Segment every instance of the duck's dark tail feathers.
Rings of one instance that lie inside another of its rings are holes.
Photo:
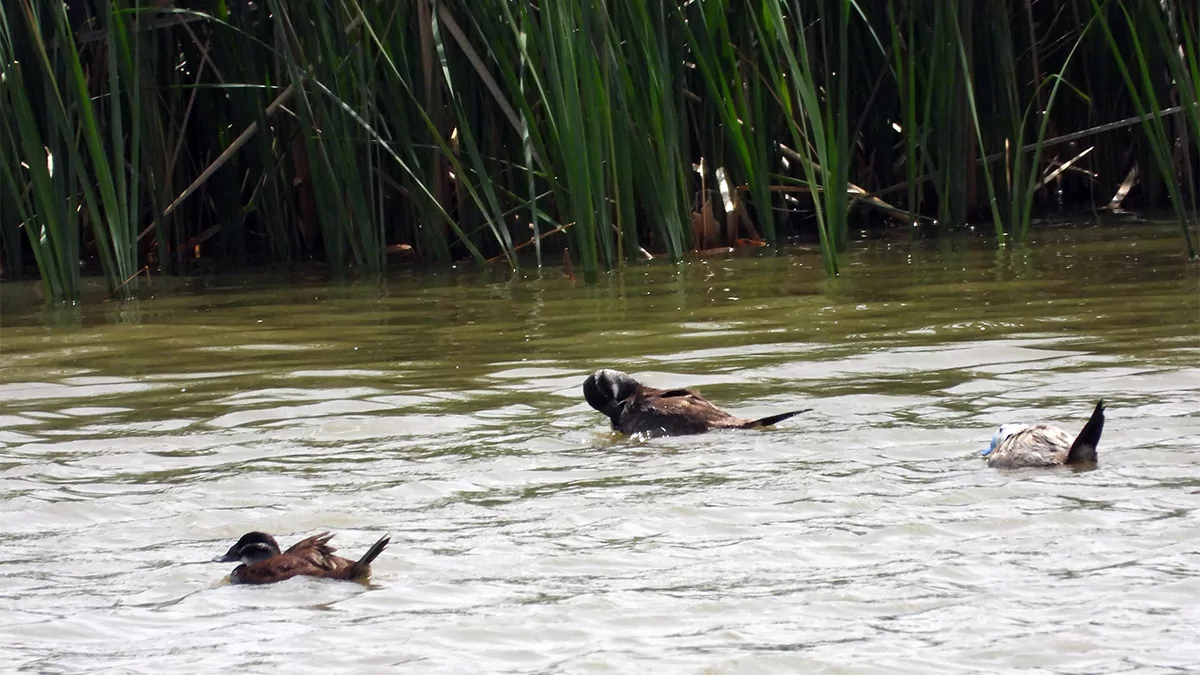
[[[1089,420],[1073,443],[1065,461],[1066,465],[1087,464],[1097,464],[1097,449],[1104,426],[1104,403],[1101,399],[1097,404]]]
[[[743,428],[760,428],[770,426],[800,414],[812,410],[810,409],[804,409],[795,411],[774,415],[752,421],[744,425]]]
[[[347,576],[351,579],[358,579],[369,575],[369,566],[372,561],[379,556],[390,542],[390,535],[381,538],[357,561],[347,569]]]

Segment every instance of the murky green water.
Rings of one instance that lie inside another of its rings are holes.
[[[305,282],[270,290],[217,278],[134,304],[93,303],[74,313],[48,313],[22,298],[28,286],[4,286],[0,334],[0,539],[0,652],[7,669],[41,673],[259,672],[301,665],[313,672],[986,672],[1024,668],[1046,672],[1176,672],[1200,666],[1200,276],[1183,257],[1176,229],[1047,230],[1031,251],[998,254],[984,243],[856,243],[845,278],[827,283],[812,251],[756,252],[683,264],[642,263],[588,288],[549,272],[512,279],[492,271],[403,277],[382,286]],[[601,366],[622,368],[657,386],[697,386],[716,403],[748,417],[803,406],[814,410],[775,429],[648,441],[613,438],[579,394],[584,375]],[[385,531],[394,535],[368,586],[302,579],[257,589],[220,584],[232,566],[205,562],[251,528],[274,532],[286,543],[326,529],[355,557]],[[1001,422],[1046,420],[1077,429],[1100,396],[1110,403],[1098,471],[998,471],[987,469],[976,454]]]

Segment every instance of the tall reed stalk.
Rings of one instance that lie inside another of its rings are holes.
[[[765,51],[766,76],[773,94],[781,102],[793,146],[799,151],[802,174],[813,196],[813,208],[827,273],[838,274],[837,254],[845,247],[847,236],[847,198],[850,111],[847,105],[848,31],[852,1],[842,0],[834,4],[834,12],[823,11],[826,5],[818,5],[816,16],[806,16],[799,2],[765,2],[760,21],[754,26]],[[821,63],[833,67],[823,74],[818,67]]]
[[[1190,161],[1183,163],[1179,172],[1189,180],[1177,180],[1174,160],[1177,135],[1172,132],[1167,122],[1159,113],[1167,99],[1165,94],[1174,78],[1175,92],[1184,103],[1185,116],[1196,130],[1197,104],[1195,85],[1200,74],[1196,69],[1196,45],[1194,37],[1187,36],[1189,28],[1195,36],[1195,25],[1182,28],[1183,37],[1166,26],[1186,22],[1188,13],[1183,7],[1171,2],[1111,3],[1092,0],[1096,15],[1136,111],[1141,116],[1150,156],[1162,179],[1180,223],[1189,257],[1196,258],[1196,247],[1189,230],[1189,222],[1196,209],[1195,170]],[[1125,39],[1118,42],[1109,19],[1109,6],[1113,6],[1124,23]],[[1158,67],[1164,60],[1170,66],[1168,71]],[[1178,145],[1186,154],[1187,143]],[[1188,211],[1189,201],[1192,207],[1192,215]],[[1197,16],[1192,6],[1193,21]]]

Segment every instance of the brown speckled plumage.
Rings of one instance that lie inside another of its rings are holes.
[[[1025,429],[1010,436],[1001,443],[989,458],[987,465],[998,468],[1005,468],[1051,466],[1064,464],[1073,439],[1062,429],[1043,424],[1039,424]]]
[[[1096,451],[1104,425],[1104,404],[1101,400],[1096,406],[1088,422],[1074,439],[1064,430],[1045,424],[1039,424],[1023,428],[1000,440],[988,456],[988,466],[998,468],[1044,467],[1065,465],[1082,466],[1093,466],[1098,463]]]

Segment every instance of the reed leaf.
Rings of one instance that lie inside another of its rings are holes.
[[[1189,257],[1196,258],[1196,247],[1192,240],[1182,185],[1176,180],[1172,164],[1173,141],[1159,112],[1162,107],[1156,89],[1156,78],[1150,67],[1147,52],[1139,33],[1144,23],[1136,20],[1124,2],[1117,2],[1116,6],[1127,27],[1127,46],[1132,48],[1133,63],[1131,67],[1114,35],[1106,10],[1110,3],[1099,0],[1091,0],[1098,20],[1134,106],[1143,119],[1142,127],[1155,165],[1167,188],[1172,204],[1180,223]],[[1141,2],[1137,6],[1154,18],[1161,9],[1158,4]],[[1154,24],[1153,18],[1148,22]]]

